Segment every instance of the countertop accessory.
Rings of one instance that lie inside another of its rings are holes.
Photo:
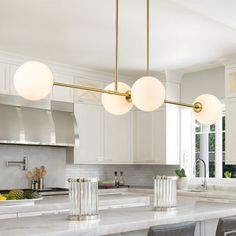
[[[176,207],[176,197],[177,193],[176,188],[176,182],[177,178],[174,176],[155,176],[154,179],[154,210],[159,211],[165,211],[174,210]]]
[[[31,206],[35,204],[35,202],[43,199],[43,197],[39,197],[41,198],[30,199],[26,199],[12,200],[1,200],[0,203],[0,207],[3,206],[20,206],[24,205],[24,206],[28,205],[26,206]]]
[[[23,161],[7,161],[6,164],[7,167],[13,166],[17,166],[21,167],[22,165],[22,168],[24,171],[28,169],[28,160],[26,156],[25,158],[24,156]]]
[[[120,170],[119,184],[119,186],[123,186],[125,184],[123,174],[125,172],[121,171]]]
[[[119,185],[119,182],[118,173],[116,170],[114,173],[115,176],[114,181],[116,187],[120,186]]]
[[[79,221],[84,220],[92,220],[99,219],[98,204],[98,179],[96,178],[70,178],[69,180],[68,178],[69,186],[70,211],[68,218],[70,220],[75,220]]]

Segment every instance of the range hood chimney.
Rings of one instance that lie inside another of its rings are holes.
[[[12,144],[35,145],[60,146],[79,146],[79,138],[77,125],[75,116],[74,115],[74,108],[73,103],[60,102],[45,100],[35,102],[27,101],[20,97],[4,95],[0,95],[0,144]]]

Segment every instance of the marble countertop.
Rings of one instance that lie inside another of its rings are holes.
[[[36,202],[34,206],[0,206],[0,219],[6,218],[19,217],[38,215],[35,213],[41,214],[42,212],[50,214],[65,212],[69,211],[69,201],[68,196],[53,196],[51,197],[44,197],[44,199]],[[150,203],[150,197],[144,194],[141,195],[133,193],[126,193],[128,194],[122,193],[123,194],[117,193],[101,195],[99,197],[99,208],[100,210],[104,209],[113,208],[125,207],[140,206],[148,206]]]
[[[169,212],[154,212],[151,207],[143,207],[125,208],[104,210],[100,211],[100,220],[92,221],[69,221],[66,219],[67,215],[63,214],[43,216],[30,217],[10,219],[0,220],[1,235],[11,235],[18,236],[33,235],[48,236],[61,235],[65,236],[84,235],[101,235],[114,234],[124,232],[146,229],[154,225],[158,225],[176,223],[187,221],[201,221],[234,215],[236,214],[236,204],[235,204],[200,202],[185,202],[178,205],[175,211]]]

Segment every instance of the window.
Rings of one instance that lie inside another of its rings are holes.
[[[215,124],[211,125],[205,125],[201,124],[197,121],[195,121],[195,161],[199,158],[201,158],[205,160],[207,168],[207,177],[215,177],[215,169],[216,149],[216,126]],[[201,162],[196,163],[196,171],[195,175],[196,177],[200,177],[200,168]]]
[[[236,178],[236,165],[226,165],[225,162],[225,113],[223,112],[221,120],[215,124],[211,125],[205,125],[201,124],[197,121],[195,121],[195,162],[198,158],[202,158],[206,162],[207,170],[207,177],[214,178]],[[200,178],[200,168],[201,162],[197,162],[195,165],[195,176]]]

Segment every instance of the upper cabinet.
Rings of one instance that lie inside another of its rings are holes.
[[[73,102],[73,95],[74,89],[70,88],[62,87],[58,86],[54,86],[52,92],[50,96],[51,99],[57,101],[69,102]],[[54,78],[54,81],[57,82],[71,84],[75,83],[74,82],[73,76],[69,75],[60,74],[56,73],[53,74]]]
[[[132,143],[133,144],[132,140],[133,130],[133,112],[131,111],[123,115],[117,116],[111,114],[105,111],[104,116],[104,130],[105,134],[104,139],[104,159],[113,163],[132,163],[133,161],[133,157],[132,153],[133,149]]]
[[[90,104],[77,103],[74,105],[75,109],[75,114],[78,126],[79,134],[79,140],[80,146],[74,148],[74,164],[89,163],[94,163],[99,162],[104,160],[103,149],[103,109],[100,105]]]
[[[3,94],[10,94],[10,89],[9,72],[9,64],[1,63],[0,64],[0,93]]]
[[[10,81],[9,80],[10,87],[9,94],[12,95],[19,96],[16,90],[15,91],[14,81],[14,77],[15,73],[19,66],[17,65],[10,65],[9,77]]]
[[[156,111],[147,113],[149,112],[135,111],[134,114],[134,162],[137,163],[152,164],[150,163],[163,164],[179,164],[179,109],[173,106],[166,106]]]
[[[134,162],[139,163],[154,162],[152,149],[153,137],[152,132],[153,134],[153,128],[152,130],[153,124],[152,120],[153,116],[152,113],[148,112],[143,112],[139,110],[135,110],[134,113]]]

